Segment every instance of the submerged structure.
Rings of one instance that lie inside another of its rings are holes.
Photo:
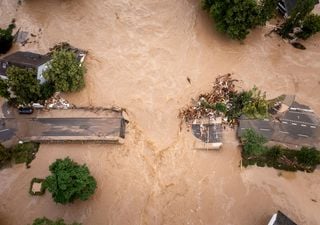
[[[298,225],[294,222],[288,217],[280,211],[279,211],[275,214],[274,214],[268,224],[269,225]]]
[[[282,103],[281,110],[275,114],[272,118],[263,120],[259,119],[251,119],[241,116],[239,120],[239,126],[237,132],[238,137],[242,136],[246,129],[252,129],[266,138],[269,143],[273,145],[278,144],[282,145],[286,147],[295,148],[299,148],[303,146],[313,147],[318,148],[320,147],[320,126],[319,119],[310,107],[301,104],[293,100],[292,103],[292,96],[288,96]],[[291,98],[291,101],[286,100]]]
[[[214,119],[215,118],[198,119],[194,120],[191,126],[193,135],[197,138],[194,145],[195,149],[220,149],[222,145],[222,119],[223,118],[219,117]]]

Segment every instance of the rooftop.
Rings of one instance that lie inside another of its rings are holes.
[[[8,62],[12,64],[25,66],[36,67],[37,67],[45,63],[50,60],[50,56],[46,55],[36,54],[38,53],[26,52],[18,51],[3,58],[1,61]]]
[[[280,211],[278,211],[276,215],[275,213],[275,217],[272,217],[271,222],[270,220],[269,225],[297,225],[297,224],[293,222],[293,221]]]

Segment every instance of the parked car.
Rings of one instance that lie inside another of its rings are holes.
[[[19,114],[32,114],[33,112],[33,108],[29,107],[20,107],[18,108]]]

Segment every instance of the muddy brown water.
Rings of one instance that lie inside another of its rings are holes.
[[[254,30],[243,44],[228,39],[214,30],[212,22],[205,13],[200,10],[198,0],[159,1],[145,0],[121,0],[117,1],[99,0],[88,1],[82,0],[25,0],[20,7],[13,0],[0,0],[0,26],[4,26],[14,17],[17,21],[17,26],[36,35],[27,46],[15,46],[14,50],[28,50],[45,53],[55,42],[67,41],[78,47],[88,49],[86,87],[82,92],[65,96],[78,106],[103,106],[118,105],[127,109],[130,119],[125,145],[42,145],[29,171],[22,165],[0,171],[0,225],[29,224],[34,218],[45,216],[52,218],[61,217],[70,222],[75,220],[87,225],[124,224],[186,224],[249,225],[266,224],[271,215],[279,208],[299,224],[312,225],[320,224],[320,173],[307,174],[300,172],[294,174],[280,173],[273,169],[253,167],[241,170],[239,166],[240,154],[232,129],[224,134],[224,148],[220,151],[193,151],[193,138],[185,127],[179,131],[178,110],[203,91],[209,90],[211,83],[217,75],[232,72],[244,89],[256,85],[267,92],[269,98],[283,93],[296,94],[299,100],[311,106],[316,112],[320,114],[320,60],[320,35],[315,36],[303,44],[307,47],[306,51],[297,50],[274,35],[265,37],[272,25]],[[81,163],[86,163],[98,181],[97,193],[88,201],[63,206],[53,203],[48,193],[42,197],[32,197],[28,195],[29,182],[34,177],[48,176],[48,166],[54,159],[69,156]],[[187,81],[188,76],[192,84]]]

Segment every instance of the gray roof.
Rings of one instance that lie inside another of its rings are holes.
[[[297,225],[297,224],[293,222],[293,221],[280,211],[278,211],[277,214],[276,221],[272,224],[275,225]]]
[[[296,6],[297,2],[297,0],[284,0],[285,5],[287,12],[288,15],[290,15]]]
[[[311,108],[309,106],[301,104],[295,101],[290,105],[290,108],[294,108],[302,110],[311,110]]]
[[[26,52],[18,51],[3,58],[2,61],[5,61],[11,64],[17,65],[17,66],[21,65],[22,66],[31,67],[35,68],[42,65],[50,60],[50,56],[46,55],[36,54],[38,53]]]
[[[219,123],[216,123],[212,124],[192,124],[192,131],[194,136],[202,141],[206,143],[218,143],[222,142],[222,125]]]
[[[250,119],[243,117],[239,119],[239,126],[237,132],[238,137],[242,136],[246,129],[252,129],[264,136],[268,141],[272,141],[280,143],[301,146],[320,147],[320,126],[318,117],[312,112],[297,111],[287,110],[279,119],[279,121],[264,120],[256,119]],[[302,104],[296,103],[300,105]]]

